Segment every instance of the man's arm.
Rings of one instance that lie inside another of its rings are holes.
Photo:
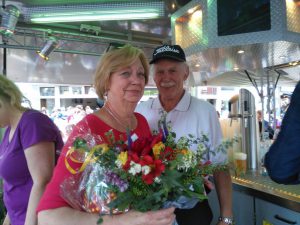
[[[225,217],[233,218],[232,205],[232,183],[230,174],[228,170],[224,171],[217,171],[213,174],[215,182],[216,189],[219,201],[220,211],[220,216]],[[225,225],[225,223],[221,222],[217,223],[219,224],[223,224]]]

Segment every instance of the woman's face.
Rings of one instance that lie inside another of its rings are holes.
[[[3,128],[9,125],[10,124],[9,121],[9,111],[6,103],[4,102],[0,99],[0,128]]]
[[[136,103],[140,100],[144,93],[145,81],[145,70],[139,58],[134,63],[127,67],[122,68],[115,72],[111,75],[109,84],[108,93],[108,100],[113,100],[111,99],[116,98],[120,101],[124,101],[132,103]]]

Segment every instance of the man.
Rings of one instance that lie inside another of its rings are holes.
[[[146,117],[152,130],[159,130],[158,123],[161,116],[161,111],[167,112],[166,122],[170,124],[177,137],[185,136],[189,134],[200,137],[202,133],[207,134],[213,147],[221,143],[222,135],[216,111],[210,103],[193,97],[184,89],[184,83],[189,75],[189,68],[186,62],[185,53],[179,45],[165,45],[157,47],[154,51],[153,58],[149,64],[153,64],[154,74],[154,80],[159,92],[159,98],[151,99],[138,105],[137,110]],[[228,171],[220,171],[213,174],[220,205],[220,210],[221,214],[219,218],[219,225],[233,224],[232,219],[232,198],[231,178]],[[212,213],[207,200],[199,203],[192,209],[177,209],[175,212],[177,221],[179,225],[207,225],[211,224],[212,218]],[[225,162],[226,154],[210,155],[208,159],[214,163]]]
[[[257,117],[259,128],[259,133],[261,137],[262,135],[262,128],[264,124],[264,132],[267,132],[268,134],[269,139],[273,139],[274,133],[274,131],[267,121],[265,120],[263,120],[262,112],[262,110],[257,110],[256,115],[257,113]],[[264,122],[265,123],[262,123],[262,119]]]
[[[278,183],[285,184],[300,184],[300,137],[299,139],[300,133],[300,83],[299,81],[292,95],[290,104],[286,112],[282,122],[281,129],[276,139],[270,148],[265,157],[265,165],[267,169],[269,175],[272,180]]]

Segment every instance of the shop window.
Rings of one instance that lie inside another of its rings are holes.
[[[69,86],[60,86],[59,89],[61,95],[68,95],[70,93],[69,88]]]
[[[88,95],[89,94],[95,94],[95,90],[94,87],[90,86],[84,86],[84,93]]]
[[[53,87],[40,87],[40,95],[43,96],[54,96],[55,94],[55,88]]]
[[[82,93],[82,88],[80,87],[72,87],[72,94],[77,95],[81,95]]]

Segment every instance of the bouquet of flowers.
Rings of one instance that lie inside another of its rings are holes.
[[[125,141],[116,141],[112,131],[106,132],[106,143],[95,144],[94,137],[87,136],[83,138],[77,137],[74,141],[66,156],[66,165],[70,172],[74,174],[63,182],[61,186],[62,195],[72,207],[89,212],[96,212],[102,215],[126,212],[127,210],[132,209],[139,211],[145,211],[154,210],[171,206],[179,208],[192,208],[197,202],[206,198],[204,187],[204,176],[211,174],[217,170],[222,170],[226,168],[227,164],[215,165],[205,160],[207,153],[211,151],[208,138],[203,134],[201,138],[195,138],[191,135],[179,138],[176,142],[176,134],[164,129],[149,138]],[[67,162],[69,160],[81,162],[82,166],[77,170],[73,170]],[[233,143],[230,141],[225,141],[219,146],[217,151],[224,151]],[[190,151],[190,145],[197,144],[197,151]],[[99,222],[101,224],[101,216]]]

